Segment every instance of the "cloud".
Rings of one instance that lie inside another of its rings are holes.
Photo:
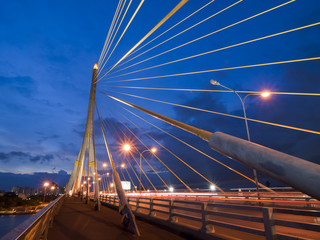
[[[7,153],[1,152],[0,155],[0,161],[7,163],[11,161],[14,161],[18,159],[21,160],[26,160],[34,163],[39,162],[37,163],[42,163],[49,162],[54,159],[54,156],[52,154],[38,155],[33,155],[27,152],[16,151],[12,151]]]

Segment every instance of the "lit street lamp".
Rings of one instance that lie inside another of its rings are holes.
[[[44,187],[44,191],[43,202],[45,202],[45,200],[46,190],[49,185],[49,182],[45,182],[43,185]]]
[[[245,105],[245,101],[248,96],[253,95],[259,95],[263,97],[264,98],[266,98],[270,96],[270,92],[264,92],[260,94],[256,93],[251,93],[244,96],[244,98],[240,98],[242,97],[234,90],[221,84],[217,81],[213,79],[209,82],[213,85],[215,85],[220,86],[233,92],[237,95],[240,100],[242,104],[244,118],[246,127],[247,137],[249,142],[251,142],[251,140],[249,130],[246,113]],[[259,190],[258,180],[257,176],[256,169],[253,169],[254,178],[257,191],[258,198],[260,197]]]
[[[142,167],[141,162],[142,154],[145,152],[150,152],[154,153],[158,150],[154,147],[150,149],[147,149],[143,151],[140,154],[139,152],[140,156],[140,184],[143,184],[141,183]],[[125,151],[129,151],[131,149],[130,145],[126,144],[123,147]],[[140,191],[141,189],[142,185],[141,187],[140,185]]]

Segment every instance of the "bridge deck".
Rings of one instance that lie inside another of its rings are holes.
[[[93,204],[88,205],[75,198],[66,198],[58,215],[57,215],[53,224],[53,228],[49,229],[48,236],[48,240],[57,240],[55,239],[63,240],[67,239],[88,240],[93,239],[97,240],[102,239],[115,239],[119,240],[126,239],[147,239],[160,240],[185,239],[175,234],[142,221],[136,220],[142,237],[139,238],[124,229],[121,223],[121,217],[119,213],[106,207],[102,206],[100,212],[93,210]]]

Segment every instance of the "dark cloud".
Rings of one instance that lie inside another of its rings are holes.
[[[34,163],[37,162],[42,163],[49,162],[54,159],[54,156],[52,154],[40,155],[33,155],[27,152],[15,151],[13,151],[11,152],[6,153],[2,152],[0,154],[0,161],[2,161],[5,163],[19,159],[20,160],[26,160]]]

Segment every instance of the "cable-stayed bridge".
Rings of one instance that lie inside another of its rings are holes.
[[[112,219],[112,213],[104,207],[118,209],[122,218],[118,220],[132,233],[146,239],[155,239],[140,220],[154,224],[153,234],[157,235],[158,231],[172,239],[171,233],[165,231],[161,228],[167,228],[185,238],[204,239],[320,239],[320,222],[319,199],[320,166],[318,161],[295,156],[301,146],[294,141],[306,141],[310,150],[316,151],[315,146],[319,139],[320,132],[306,123],[313,123],[312,115],[318,116],[317,111],[309,112],[309,118],[305,116],[303,109],[288,109],[288,104],[279,104],[280,111],[273,105],[262,107],[274,98],[302,101],[317,103],[320,93],[298,91],[263,89],[259,87],[259,79],[290,68],[312,68],[319,65],[319,53],[305,54],[276,51],[256,60],[248,54],[268,47],[274,39],[297,37],[299,33],[312,36],[319,28],[320,22],[295,23],[290,26],[275,26],[259,33],[237,38],[226,40],[224,34],[228,37],[228,31],[252,27],[255,22],[267,21],[295,8],[296,1],[274,1],[263,3],[240,18],[212,27],[221,17],[241,10],[246,1],[208,1],[195,3],[190,0],[175,1],[159,11],[165,14],[159,19],[150,17],[154,14],[148,12],[150,23],[145,19],[146,31],[141,35],[139,30],[134,34],[136,21],[140,23],[146,1],[120,0],[114,13],[101,54],[93,68],[88,110],[83,141],[66,188],[66,199],[61,211],[65,219],[57,217],[59,224],[49,231],[49,238],[62,238],[61,225],[76,221],[76,217],[87,223]],[[65,235],[72,239],[84,237],[80,225],[76,225]],[[94,201],[94,207],[97,212],[85,217],[78,215],[91,209],[82,203],[92,204],[90,200]],[[230,83],[225,80],[229,71],[239,71],[239,78]],[[47,208],[47,215],[55,213],[55,207],[62,203],[63,197]],[[124,230],[117,229],[110,239],[119,238]],[[40,235],[47,236],[47,227],[38,227]],[[102,233],[91,239],[103,239],[103,230],[91,230]],[[291,116],[301,117],[302,124],[292,120]],[[52,222],[52,216],[45,219],[34,221]],[[251,78],[248,85],[240,79]],[[261,114],[255,114],[250,108],[257,110]],[[290,144],[284,153],[280,150]],[[240,55],[244,61],[237,61]],[[296,89],[288,85],[286,89]],[[109,227],[105,234],[113,230]]]

